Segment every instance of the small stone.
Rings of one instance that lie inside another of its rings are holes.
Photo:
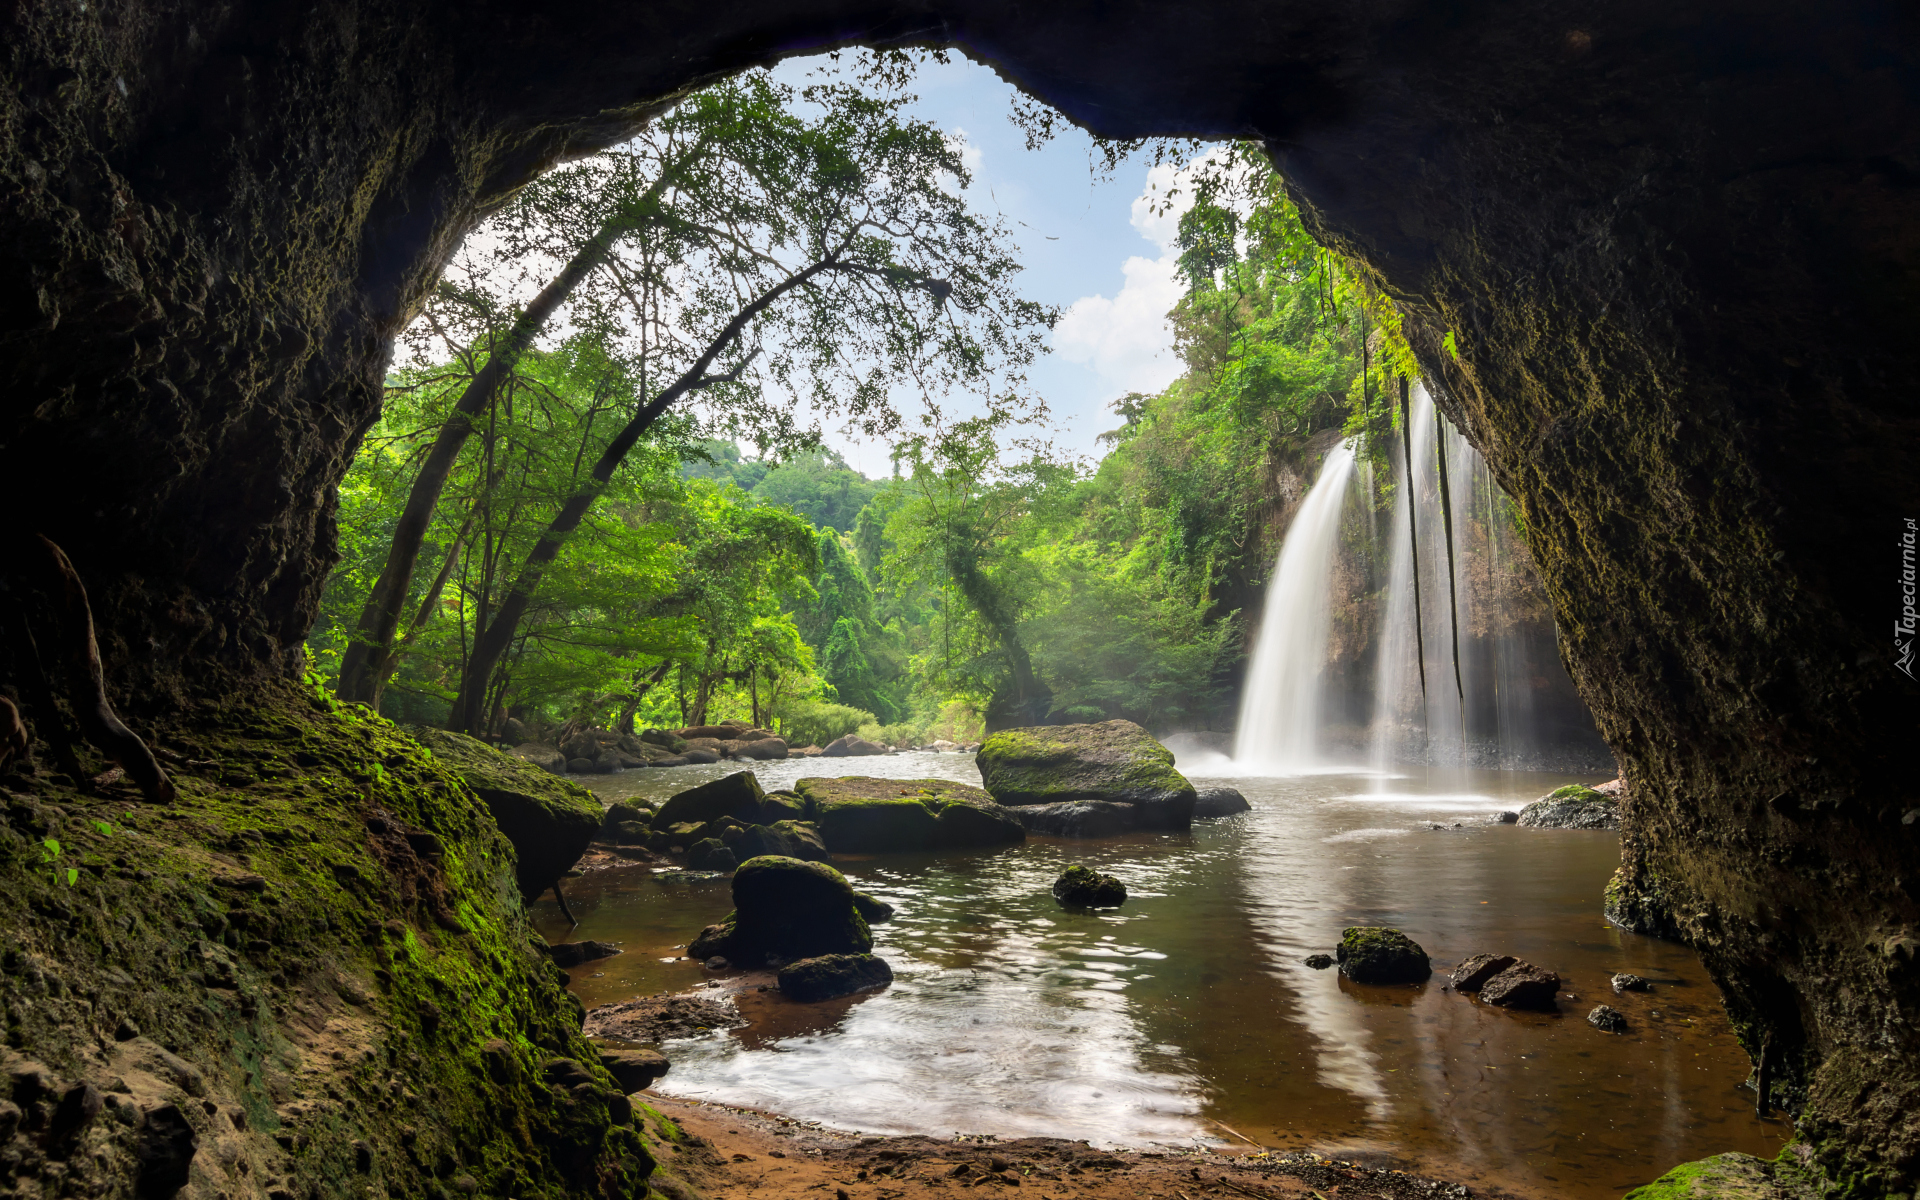
[[[730,969],[732,963],[722,955],[715,955],[706,959],[703,964],[707,970],[720,971]]]
[[[1336,965],[1336,960],[1333,956],[1323,953],[1318,953],[1309,956],[1303,960],[1305,965],[1316,970],[1323,970]]]
[[[1503,811],[1496,814],[1492,819],[1494,823],[1505,824],[1514,824],[1518,822],[1519,816],[1518,812],[1508,811]]]
[[[1513,965],[1516,961],[1515,957],[1505,955],[1475,954],[1464,960],[1453,971],[1452,980],[1453,988],[1464,993],[1478,991],[1492,978]]]
[[[1127,895],[1124,883],[1112,876],[1099,873],[1081,864],[1074,864],[1066,869],[1053,885],[1052,894],[1060,904],[1067,907],[1096,908],[1117,907],[1125,902]]]
[[[1481,998],[1485,1003],[1507,1008],[1552,1011],[1555,1007],[1555,999],[1560,989],[1560,979],[1556,974],[1523,961],[1517,961],[1512,965],[1489,980],[1481,987]]]
[[[1646,991],[1650,989],[1648,981],[1642,977],[1629,973],[1620,973],[1611,977],[1611,985],[1616,992],[1637,991]]]
[[[580,942],[555,944],[548,947],[548,953],[555,964],[563,968],[577,966],[621,953],[620,949],[610,944],[593,940]]]
[[[1590,1025],[1607,1033],[1625,1033],[1627,1026],[1627,1021],[1623,1014],[1607,1005],[1598,1005],[1588,1015],[1587,1020]]]

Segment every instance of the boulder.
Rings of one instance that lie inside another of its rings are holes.
[[[1093,724],[1004,729],[989,736],[975,757],[986,789],[1001,805],[1032,806],[1078,801],[1095,801],[1127,807],[1131,828],[1161,830],[1190,828],[1196,797],[1194,786],[1174,768],[1174,756],[1140,726],[1124,719]]]
[[[722,740],[731,739],[735,734],[737,727],[722,724],[693,726],[679,730],[677,736],[682,739],[688,740],[705,739]]]
[[[1825,1186],[1805,1179],[1805,1168],[1793,1169],[1776,1160],[1769,1160],[1731,1151],[1711,1158],[1681,1164],[1651,1183],[1628,1192],[1621,1200],[1798,1200],[1831,1194]],[[1797,1155],[1781,1155],[1790,1164],[1799,1159]]]
[[[1519,814],[1512,811],[1500,811],[1490,820],[1494,823],[1503,824],[1516,824],[1519,819]]]
[[[505,753],[530,763],[552,774],[564,774],[566,767],[566,760],[557,747],[539,742],[528,742],[515,745]]]
[[[769,731],[753,727],[736,730],[734,739],[739,741],[746,742],[770,739],[778,736]]]
[[[1350,927],[1344,930],[1336,955],[1341,973],[1357,982],[1373,984],[1421,982],[1431,974],[1430,961],[1423,948],[1398,930],[1385,927]]]
[[[707,838],[694,843],[688,850],[687,864],[690,869],[729,872],[737,868],[739,861],[734,851],[721,839]]]
[[[760,806],[758,824],[771,825],[784,820],[804,821],[809,819],[810,813],[805,800],[796,792],[788,790],[766,792]]]
[[[1081,864],[1075,864],[1068,867],[1052,885],[1052,894],[1062,906],[1078,908],[1106,908],[1117,907],[1125,902],[1127,893],[1123,883],[1114,876],[1099,873]]]
[[[789,754],[787,743],[782,739],[770,735],[754,740],[740,740],[735,743],[736,748],[733,755],[737,758],[761,761],[774,761],[786,759]]]
[[[1475,954],[1458,964],[1452,974],[1452,985],[1457,992],[1477,992],[1492,978],[1510,967],[1517,961],[1513,956],[1482,954]]]
[[[510,717],[501,725],[501,738],[504,743],[516,745],[533,742],[538,739],[526,723],[517,718]]]
[[[684,748],[684,739],[669,731],[650,727],[638,734],[636,739],[642,743],[657,747],[671,754],[679,754]]]
[[[602,829],[601,839],[618,846],[645,846],[653,835],[651,825],[645,820],[621,821],[611,830]]]
[[[821,753],[827,757],[864,756],[884,755],[888,752],[887,748],[852,734],[848,734],[830,743]]]
[[[622,1050],[600,1050],[599,1055],[601,1064],[614,1078],[619,1086],[627,1093],[641,1091],[667,1073],[670,1068],[669,1060],[657,1050],[639,1049]]]
[[[579,860],[600,829],[604,811],[593,794],[518,758],[496,750],[475,739],[445,730],[417,727],[410,732],[485,803],[499,829],[516,850],[516,878],[524,899],[540,896]]]
[[[867,777],[803,778],[794,787],[819,826],[824,845],[835,854],[973,848],[1023,842],[1026,833],[1017,819],[980,789],[945,780],[931,779],[896,780]]]
[[[664,829],[681,822],[695,822],[703,825],[724,816],[731,816],[749,824],[759,817],[765,794],[753,772],[741,771],[676,794],[663,803],[654,816],[653,822],[655,829]]]
[[[853,895],[856,909],[869,925],[889,922],[893,917],[895,910],[893,905],[870,895],[856,890]]]
[[[1610,982],[1612,987],[1617,993],[1629,991],[1648,991],[1650,986],[1647,980],[1637,975],[1629,973],[1621,973],[1612,976]]]
[[[1624,1033],[1628,1027],[1625,1016],[1617,1010],[1607,1005],[1598,1005],[1588,1014],[1587,1021],[1596,1028],[1608,1033]]]
[[[894,976],[888,963],[869,953],[832,954],[797,960],[780,969],[776,977],[778,987],[785,994],[798,1001],[815,1002],[841,997],[890,984]]]
[[[1522,960],[1516,962],[1484,983],[1480,990],[1481,999],[1488,1004],[1507,1008],[1551,1011],[1556,1007],[1555,1001],[1561,982],[1556,974]]]
[[[622,952],[618,947],[600,941],[589,940],[585,941],[554,944],[547,947],[548,954],[557,966],[567,968],[617,955]]]
[[[701,960],[717,954],[745,967],[763,965],[771,958],[789,961],[829,954],[865,954],[872,949],[872,934],[855,908],[853,890],[844,877],[830,866],[775,855],[747,859],[734,874],[731,887],[735,908],[721,923],[706,927],[688,948],[687,956]]]
[[[623,824],[638,822],[645,824],[650,823],[652,813],[648,809],[621,801],[617,801],[608,805],[603,815],[599,837],[605,841],[612,841],[616,830]]]
[[[566,772],[570,774],[587,774],[594,773],[596,769],[596,760],[584,758],[573,758],[566,760]]]
[[[689,765],[691,760],[682,755],[672,755],[653,760],[652,765],[657,768],[679,767]]]
[[[1571,785],[1554,790],[1546,796],[1527,805],[1520,812],[1517,823],[1522,826],[1541,828],[1617,830],[1620,826],[1618,801],[1591,788],[1580,785]]]
[[[1071,801],[1053,804],[1007,808],[1029,833],[1066,838],[1090,838],[1114,836],[1134,828],[1134,813],[1129,806],[1097,801]]]
[[[1193,815],[1197,819],[1224,817],[1250,811],[1252,806],[1237,789],[1221,786],[1210,786],[1196,789],[1196,798]]]
[[[727,844],[740,860],[767,855],[781,856],[816,862],[827,862],[831,858],[816,826],[791,820],[782,820],[769,825],[756,824],[746,827],[737,838]]]
[[[799,747],[790,747],[789,757],[820,757],[824,755],[824,749],[817,745],[810,744]]]

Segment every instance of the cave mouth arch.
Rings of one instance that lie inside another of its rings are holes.
[[[113,695],[140,721],[292,677],[333,549],[332,489],[375,411],[389,344],[468,227],[549,163],[611,143],[691,85],[780,55],[844,44],[952,45],[1101,134],[1260,138],[1319,237],[1369,265],[1406,310],[1410,335],[1444,406],[1521,504],[1562,630],[1564,656],[1632,784],[1626,885],[1658,897],[1704,956],[1751,1053],[1763,1047],[1810,1140],[1892,1192],[1910,1187],[1920,1152],[1920,1044],[1903,1014],[1916,1005],[1916,784],[1902,750],[1920,719],[1920,687],[1893,668],[1903,619],[1899,587],[1920,436],[1911,399],[1920,312],[1920,69],[1914,15],[1866,2],[1754,11],[1723,3],[1638,3],[1599,11],[1227,0],[1178,6],[1007,3],[616,5],[574,14],[509,3],[479,23],[440,3],[380,14],[337,0],[300,9],[249,0],[226,6],[24,7],[9,15],[0,271],[0,495],[16,523],[65,545],[92,592]]]

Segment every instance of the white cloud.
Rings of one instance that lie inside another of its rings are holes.
[[[979,172],[983,162],[983,149],[971,141],[968,133],[963,127],[955,126],[947,136],[950,145],[958,148],[963,166],[970,172]]]
[[[1174,255],[1167,254],[1154,261],[1135,255],[1122,266],[1125,282],[1116,296],[1093,295],[1076,300],[1063,314],[1053,333],[1054,348],[1067,360],[1088,365],[1121,392],[1159,392],[1178,377],[1182,368],[1172,351],[1172,335],[1164,317],[1182,295],[1182,285],[1176,276]]]

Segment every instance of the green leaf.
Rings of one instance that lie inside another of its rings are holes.
[[[66,872],[66,882],[69,887],[74,886],[78,879],[79,871],[74,868],[68,868]]]
[[[1448,330],[1443,338],[1443,347],[1454,361],[1459,361],[1459,354],[1454,331]]]
[[[94,828],[103,835],[111,835],[114,831],[114,827],[108,822],[96,819],[91,822]]]

